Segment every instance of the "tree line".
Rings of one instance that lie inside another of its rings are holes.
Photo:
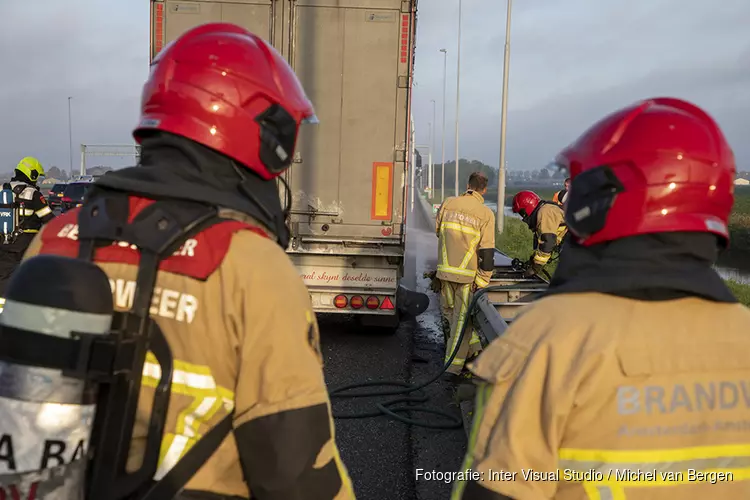
[[[566,176],[565,172],[552,167],[544,167],[540,169],[528,170],[506,170],[506,183],[511,185],[529,183],[551,184],[555,182],[562,182]],[[478,160],[472,160],[461,158],[459,162],[459,189],[463,190],[470,174],[477,171],[484,173],[488,178],[488,194],[496,193],[498,171],[497,167],[490,166]],[[455,161],[445,163],[445,190],[451,192],[455,189]],[[433,163],[433,185],[436,190],[440,190],[442,181],[441,163]],[[422,172],[426,186],[428,175],[427,171],[428,165],[425,158],[417,152],[416,164],[418,172]]]

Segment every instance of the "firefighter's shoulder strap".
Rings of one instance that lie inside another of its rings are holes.
[[[153,295],[160,262],[175,252],[186,240],[213,225],[226,220],[219,217],[216,207],[194,202],[172,200],[155,202],[141,211],[132,221],[128,223],[129,197],[125,194],[114,194],[91,199],[81,211],[78,218],[79,232],[79,258],[92,260],[97,246],[118,241],[125,241],[134,245],[139,249],[140,259],[136,281],[136,290],[130,314],[138,317],[138,334],[148,336],[151,320],[149,310]],[[151,486],[144,489],[139,488],[135,498],[142,500],[167,500],[175,497],[222,443],[224,439],[232,430],[233,413],[231,412],[200,438],[167,474],[156,483],[151,483],[157,464],[154,460],[147,467],[141,467],[143,474],[127,482],[131,484],[140,481]],[[161,413],[162,420],[166,417],[167,401],[159,411],[156,405],[160,390],[157,386],[146,449],[147,455],[155,413]],[[124,436],[128,444],[132,435],[133,419],[125,422]],[[156,454],[157,459],[164,426],[159,433]],[[141,374],[145,355],[145,351],[139,365]],[[151,345],[158,360],[157,345]],[[171,353],[168,370],[171,376]],[[144,465],[150,458],[144,455]],[[167,372],[167,367],[163,367],[163,372]],[[167,388],[167,400],[170,392]]]

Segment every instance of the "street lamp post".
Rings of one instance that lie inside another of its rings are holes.
[[[506,142],[507,120],[508,87],[509,75],[510,39],[512,0],[507,0],[507,10],[505,46],[504,50],[503,79],[501,123],[500,155],[498,173],[498,189],[497,212],[496,223],[498,233],[502,234],[504,225],[504,211],[505,193],[506,187],[505,183],[506,167]]]
[[[432,157],[432,150],[431,146],[432,142],[432,138],[434,133],[434,122],[428,122],[428,132],[430,148],[428,154],[428,171],[427,175],[428,181],[428,188],[432,194],[433,184],[433,180]]]
[[[433,118],[431,130],[430,141],[430,145],[429,166],[430,170],[429,174],[430,184],[430,188],[431,196],[435,196],[432,193],[434,189],[434,170],[433,157],[432,153],[434,149],[436,130],[436,99],[431,100],[433,111]]]
[[[458,21],[457,61],[456,90],[456,105],[455,128],[455,192],[455,196],[459,196],[459,128],[460,106],[460,70],[461,48],[461,30],[462,8],[462,0],[459,0]]]
[[[445,194],[444,190],[445,182],[445,143],[446,121],[446,94],[447,72],[447,49],[444,48],[439,51],[443,53],[444,59],[443,86],[442,113],[442,130],[441,147],[442,151],[441,166],[441,204],[444,200]]]
[[[68,96],[68,114],[69,148],[69,164],[70,176],[72,179],[73,173],[73,156],[72,133],[72,126],[71,107],[71,103],[72,97]]]

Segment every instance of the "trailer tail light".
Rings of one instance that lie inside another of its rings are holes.
[[[393,310],[394,306],[390,298],[391,297],[385,297],[381,305],[380,304],[380,309],[384,309]]]
[[[341,309],[346,307],[347,306],[348,300],[346,296],[344,295],[337,295],[334,299],[334,303],[335,307]]]
[[[360,309],[364,304],[364,299],[360,296],[353,296],[350,301],[350,306],[354,309]]]
[[[62,202],[71,202],[73,201],[72,198],[64,196],[61,199]]]
[[[366,307],[369,309],[376,309],[378,308],[380,304],[380,300],[376,297],[375,296],[371,296],[367,298],[366,303]]]

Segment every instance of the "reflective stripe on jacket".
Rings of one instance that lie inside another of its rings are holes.
[[[480,269],[477,254],[478,249],[495,249],[495,216],[491,209],[485,205],[483,196],[473,191],[467,191],[463,195],[446,199],[441,206],[436,217],[436,233],[439,239],[439,259],[437,269],[437,277],[441,280],[457,283],[476,283],[479,288],[488,286],[493,272]]]
[[[38,233],[43,224],[54,218],[54,214],[41,193],[38,187],[26,183],[21,181],[11,181],[8,185],[13,191],[16,197],[16,201],[24,206],[17,208],[19,219],[19,228],[25,233]]]

